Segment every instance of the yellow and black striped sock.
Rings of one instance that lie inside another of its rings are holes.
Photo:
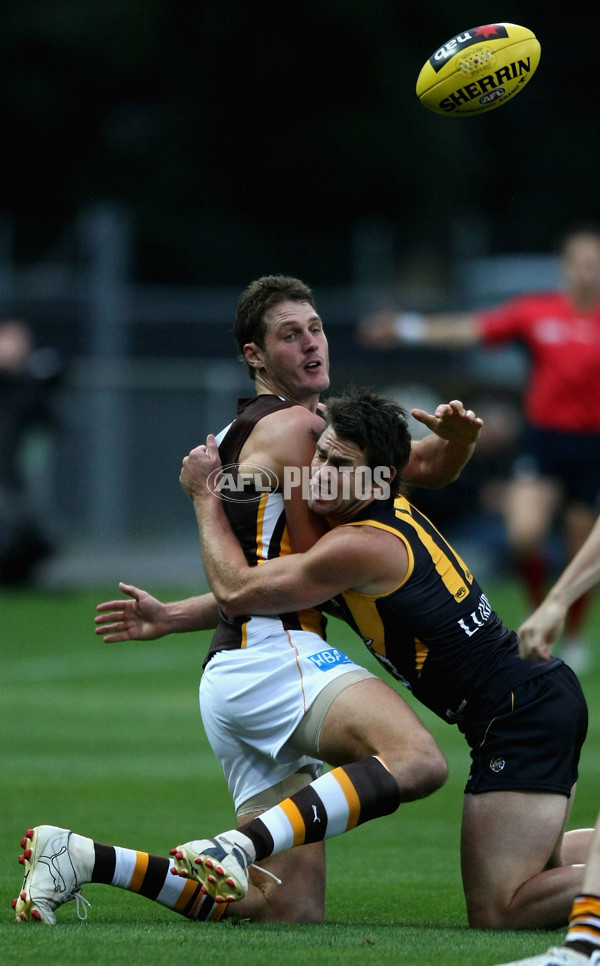
[[[565,941],[566,945],[588,956],[600,948],[600,896],[588,894],[581,894],[575,898],[569,918],[569,925]]]
[[[269,855],[279,853],[293,847],[333,837],[374,818],[392,813],[401,804],[398,785],[381,758],[372,756],[350,764],[332,769],[289,798],[262,813],[259,817],[240,827],[237,831],[248,836],[255,848],[258,861]]]
[[[216,903],[211,897],[203,895],[200,884],[196,881],[171,874],[172,859],[134,850],[102,844],[94,842],[95,861],[92,876],[92,882],[108,884],[139,894],[193,920],[215,921],[221,917],[227,908],[227,903]]]

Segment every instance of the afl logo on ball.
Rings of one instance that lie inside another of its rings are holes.
[[[493,772],[497,773],[503,770],[505,766],[505,760],[501,757],[497,757],[499,758],[494,758],[490,760],[489,767]]]
[[[507,90],[503,87],[499,87],[484,94],[479,98],[479,102],[483,105],[489,104],[505,96]]]

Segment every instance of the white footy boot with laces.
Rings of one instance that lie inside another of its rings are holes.
[[[216,836],[212,839],[190,841],[169,851],[174,860],[173,874],[177,874],[200,882],[204,893],[211,896],[216,902],[231,902],[244,898],[248,889],[248,869],[254,862],[255,854],[251,841],[244,835],[234,830]]]
[[[19,896],[12,903],[16,921],[39,921],[52,925],[56,923],[54,912],[59,906],[70,900],[77,901],[77,912],[80,919],[87,919],[87,908],[90,904],[80,893],[81,884],[90,881],[94,863],[94,852],[91,840],[65,829],[53,826],[42,825],[28,830],[21,842],[24,851],[19,860],[26,870]]]

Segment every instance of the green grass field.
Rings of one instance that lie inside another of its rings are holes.
[[[450,780],[439,793],[328,843],[328,916],[324,926],[306,926],[192,923],[139,896],[105,886],[87,886],[82,890],[93,906],[85,923],[78,921],[74,902],[58,910],[58,927],[12,922],[11,902],[21,884],[20,841],[28,827],[45,823],[69,827],[98,840],[164,854],[180,841],[216,832],[234,823],[233,813],[220,768],[204,737],[197,704],[197,686],[207,642],[205,635],[187,635],[144,644],[106,645],[92,633],[95,603],[115,596],[115,587],[100,587],[96,593],[5,593],[0,596],[1,729],[4,762],[1,775],[0,884],[3,915],[0,936],[2,964],[126,966],[156,966],[167,961],[194,963],[240,959],[248,966],[285,962],[287,966],[339,963],[356,966],[374,963],[461,966],[484,966],[539,952],[562,939],[564,932],[478,933],[467,928],[459,870],[459,824],[468,757],[461,735],[426,712],[419,712],[450,760]],[[596,668],[582,679],[590,706],[591,724],[571,825],[593,825],[599,805],[600,657]],[[488,595],[507,623],[515,626],[523,615],[523,602],[514,586],[488,587]],[[331,623],[331,639],[360,661],[370,660],[363,647],[342,625]],[[597,605],[589,625],[592,637],[600,638],[600,609]],[[163,595],[170,599],[193,592],[188,587]]]

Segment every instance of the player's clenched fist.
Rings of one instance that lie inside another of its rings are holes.
[[[206,445],[201,445],[193,449],[183,460],[179,481],[184,490],[192,500],[201,499],[212,492],[211,481],[215,479],[217,472],[221,467],[217,443],[214,435],[209,434],[206,441]]]

